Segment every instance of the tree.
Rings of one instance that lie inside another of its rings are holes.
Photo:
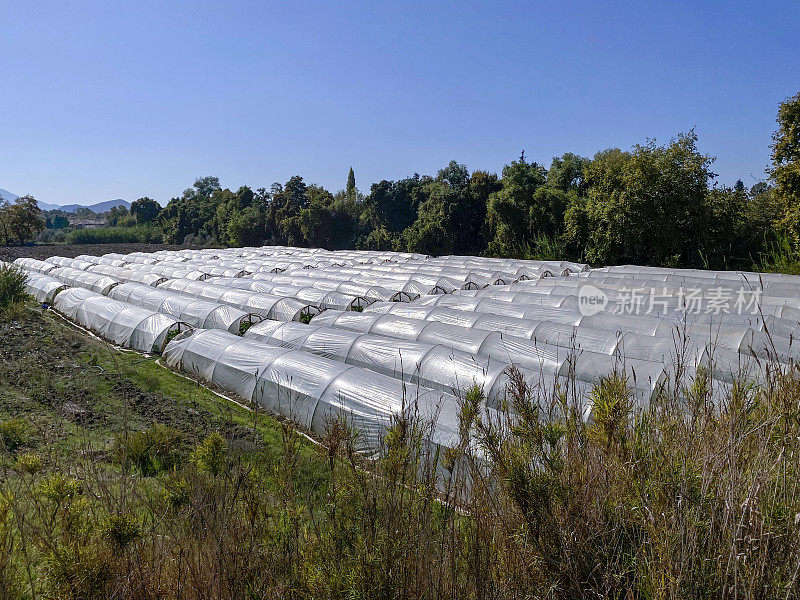
[[[425,184],[431,181],[430,177],[421,178],[417,173],[413,176],[396,182],[384,180],[371,186],[371,193],[366,199],[369,215],[370,224],[373,229],[384,228],[391,232],[401,232],[416,220],[418,207],[426,199]]]
[[[113,206],[108,212],[108,216],[106,220],[107,225],[112,227],[123,224],[119,222],[130,214],[128,210],[123,206]]]
[[[574,247],[585,248],[586,260],[602,264],[629,262],[664,265],[695,264],[700,260],[698,252],[709,214],[706,205],[709,181],[715,176],[709,169],[714,158],[698,153],[696,145],[697,137],[693,131],[679,136],[667,145],[658,147],[654,141],[635,146],[632,152],[611,149],[598,153],[584,171],[589,186],[586,203],[571,207],[566,216],[567,241]]]
[[[218,177],[210,176],[205,176],[195,180],[193,187],[200,196],[209,197],[212,195],[215,190],[220,190],[221,188],[220,182]]]
[[[533,233],[531,217],[535,191],[546,182],[546,170],[536,163],[527,163],[522,155],[518,161],[514,161],[504,167],[502,173],[502,188],[490,196],[487,207],[488,253],[498,256],[513,256],[521,251],[532,237]]]
[[[772,167],[770,171],[770,175],[775,184],[775,192],[776,198],[783,206],[783,213],[780,223],[781,227],[788,231],[798,249],[800,246],[800,91],[796,95],[786,100],[779,105],[777,117],[778,129],[773,133],[772,154]]]
[[[554,157],[552,161],[551,166],[547,173],[547,185],[557,189],[565,191],[575,190],[579,195],[583,195],[586,191],[587,185],[584,175],[585,168],[590,161],[586,158],[570,153],[566,153],[560,157]]]
[[[477,171],[471,177],[466,166],[453,161],[437,173],[437,177],[425,184],[425,200],[420,204],[416,221],[403,232],[404,247],[409,251],[438,255],[451,253],[464,254],[477,254],[484,250],[485,244],[482,232],[489,195],[500,188],[497,176]]]
[[[16,242],[22,244],[32,239],[45,228],[46,224],[36,200],[33,196],[27,195],[15,199],[14,204],[6,201],[0,201],[0,235],[2,235],[2,242],[6,245]]]
[[[356,184],[354,172],[352,165],[349,170],[346,188],[346,194],[349,199],[355,196],[356,190]]]
[[[136,218],[137,223],[142,224],[146,224],[154,222],[156,220],[161,209],[160,205],[154,200],[147,197],[142,197],[133,202],[131,206],[130,211]]]

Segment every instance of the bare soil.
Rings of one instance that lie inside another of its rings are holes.
[[[153,252],[160,250],[177,250],[189,248],[198,248],[194,246],[189,246],[141,243],[125,243],[115,244],[50,244],[15,246],[0,246],[0,260],[11,262],[17,258],[28,257],[43,260],[52,256],[61,256],[72,258],[84,254],[99,256],[105,254],[110,253]]]

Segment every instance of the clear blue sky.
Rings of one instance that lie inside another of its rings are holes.
[[[608,146],[628,147],[649,137],[664,141],[694,126],[703,151],[718,157],[715,168],[724,184],[741,177],[748,186],[765,174],[777,103],[800,90],[800,3],[713,2],[234,2],[25,2],[0,0],[0,188],[58,204],[151,196],[163,204],[202,175],[217,175],[225,187],[265,187],[296,174],[334,190],[344,187],[349,166],[354,166],[359,188],[367,192],[371,182],[436,171],[453,158],[473,169],[498,171],[524,148],[528,157],[548,165],[552,157],[570,151],[589,156]]]

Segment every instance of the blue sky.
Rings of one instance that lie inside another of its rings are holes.
[[[131,201],[146,194],[164,204],[201,175],[217,175],[225,187],[265,187],[296,174],[335,191],[344,186],[349,165],[354,167],[359,188],[368,192],[370,182],[435,171],[454,159],[476,169],[498,171],[524,148],[528,158],[549,165],[551,157],[570,151],[589,156],[612,145],[627,148],[650,137],[662,141],[695,127],[702,151],[718,157],[714,168],[723,184],[742,178],[748,186],[765,175],[777,104],[800,89],[800,4],[739,2],[234,2],[0,2],[0,187],[51,203],[90,203],[120,197]]]

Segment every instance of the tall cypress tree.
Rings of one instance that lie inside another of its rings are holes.
[[[347,181],[346,192],[348,198],[354,197],[356,189],[355,177],[353,168],[351,166],[350,168]]]

